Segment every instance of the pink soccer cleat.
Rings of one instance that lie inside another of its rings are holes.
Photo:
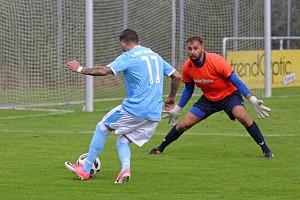
[[[113,183],[118,184],[123,184],[123,185],[127,183],[127,181],[128,183],[131,175],[131,173],[130,169],[126,168],[128,169],[123,170],[125,171],[120,172],[115,182]]]
[[[69,162],[65,162],[65,164],[66,168],[67,168],[72,172],[76,173],[82,181],[83,180],[88,180],[90,176],[90,173],[88,173],[84,172],[82,168],[82,164],[72,164]]]

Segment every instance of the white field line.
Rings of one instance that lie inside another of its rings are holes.
[[[30,130],[25,131],[15,130],[1,130],[0,128],[0,133],[16,133],[20,132],[25,133],[38,133],[57,134],[91,134],[95,131],[54,131],[34,130]],[[226,136],[245,137],[249,137],[249,134],[245,133],[200,133],[192,132],[188,132],[183,135],[187,136],[191,135],[192,136]],[[300,134],[295,134],[275,133],[271,133],[269,134],[264,134],[264,136],[269,137],[299,137],[300,135]],[[154,134],[166,136],[165,135],[168,133],[162,132],[157,132]]]
[[[65,111],[61,112],[55,112],[51,113],[39,114],[29,115],[13,116],[4,117],[0,118],[0,120],[6,120],[13,119],[28,118],[38,117],[45,116],[56,115],[68,113],[72,112],[74,111]]]

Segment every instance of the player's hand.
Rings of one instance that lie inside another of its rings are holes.
[[[73,71],[73,72],[77,72],[80,73],[83,67],[81,67],[79,62],[75,60],[67,62],[66,67]]]
[[[164,119],[168,119],[168,123],[172,126],[176,125],[178,122],[177,120],[179,116],[182,109],[182,108],[177,105],[172,109],[168,111],[164,110],[163,111],[164,115],[161,117]]]
[[[165,101],[164,109],[165,111],[169,111],[173,109],[175,104],[175,97],[170,97],[168,96]]]
[[[253,96],[249,98],[249,102],[251,103],[257,114],[258,118],[263,118],[263,119],[267,117],[269,117],[269,112],[271,112],[271,109],[263,105],[263,100],[259,100],[254,96]]]

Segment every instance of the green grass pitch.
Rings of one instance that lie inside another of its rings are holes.
[[[164,121],[160,122],[156,133],[151,140],[141,148],[131,144],[132,156],[132,178],[127,185],[114,185],[113,183],[118,174],[120,167],[115,143],[117,136],[113,134],[109,135],[103,152],[100,157],[102,167],[99,174],[87,181],[80,181],[75,174],[69,172],[64,166],[65,161],[75,162],[80,154],[87,152],[89,143],[96,124],[106,112],[120,102],[100,103],[95,104],[96,111],[88,113],[84,112],[58,113],[39,111],[0,110],[0,146],[1,150],[0,171],[0,199],[39,199],[107,199],[111,200],[134,199],[151,200],[172,199],[189,200],[226,199],[281,200],[300,199],[300,107],[300,88],[273,89],[273,97],[264,99],[265,105],[272,108],[271,118],[261,120],[257,119],[251,106],[246,102],[248,113],[255,119],[264,135],[267,143],[274,153],[275,158],[271,160],[263,158],[260,148],[238,122],[229,120],[224,112],[217,113],[189,130],[180,138],[168,147],[162,155],[146,155],[147,151],[158,145],[171,127]],[[181,117],[187,112],[196,99],[192,99],[185,109]]]

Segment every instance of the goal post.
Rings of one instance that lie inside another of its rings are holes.
[[[94,40],[93,33],[93,1],[89,0],[86,0],[85,7],[86,7],[85,16],[86,16],[85,20],[86,26],[85,30],[86,56],[86,67],[90,68],[93,67],[94,54],[93,47],[93,38]],[[94,96],[94,80],[92,76],[86,76],[86,100],[85,105],[83,109],[85,111],[90,112],[94,110],[94,102],[93,104]]]
[[[264,42],[265,64],[265,89],[264,96],[267,97],[271,97],[272,95],[272,87],[271,89],[272,84],[271,75],[272,71],[271,67],[272,63],[271,58],[271,0],[264,0]]]

